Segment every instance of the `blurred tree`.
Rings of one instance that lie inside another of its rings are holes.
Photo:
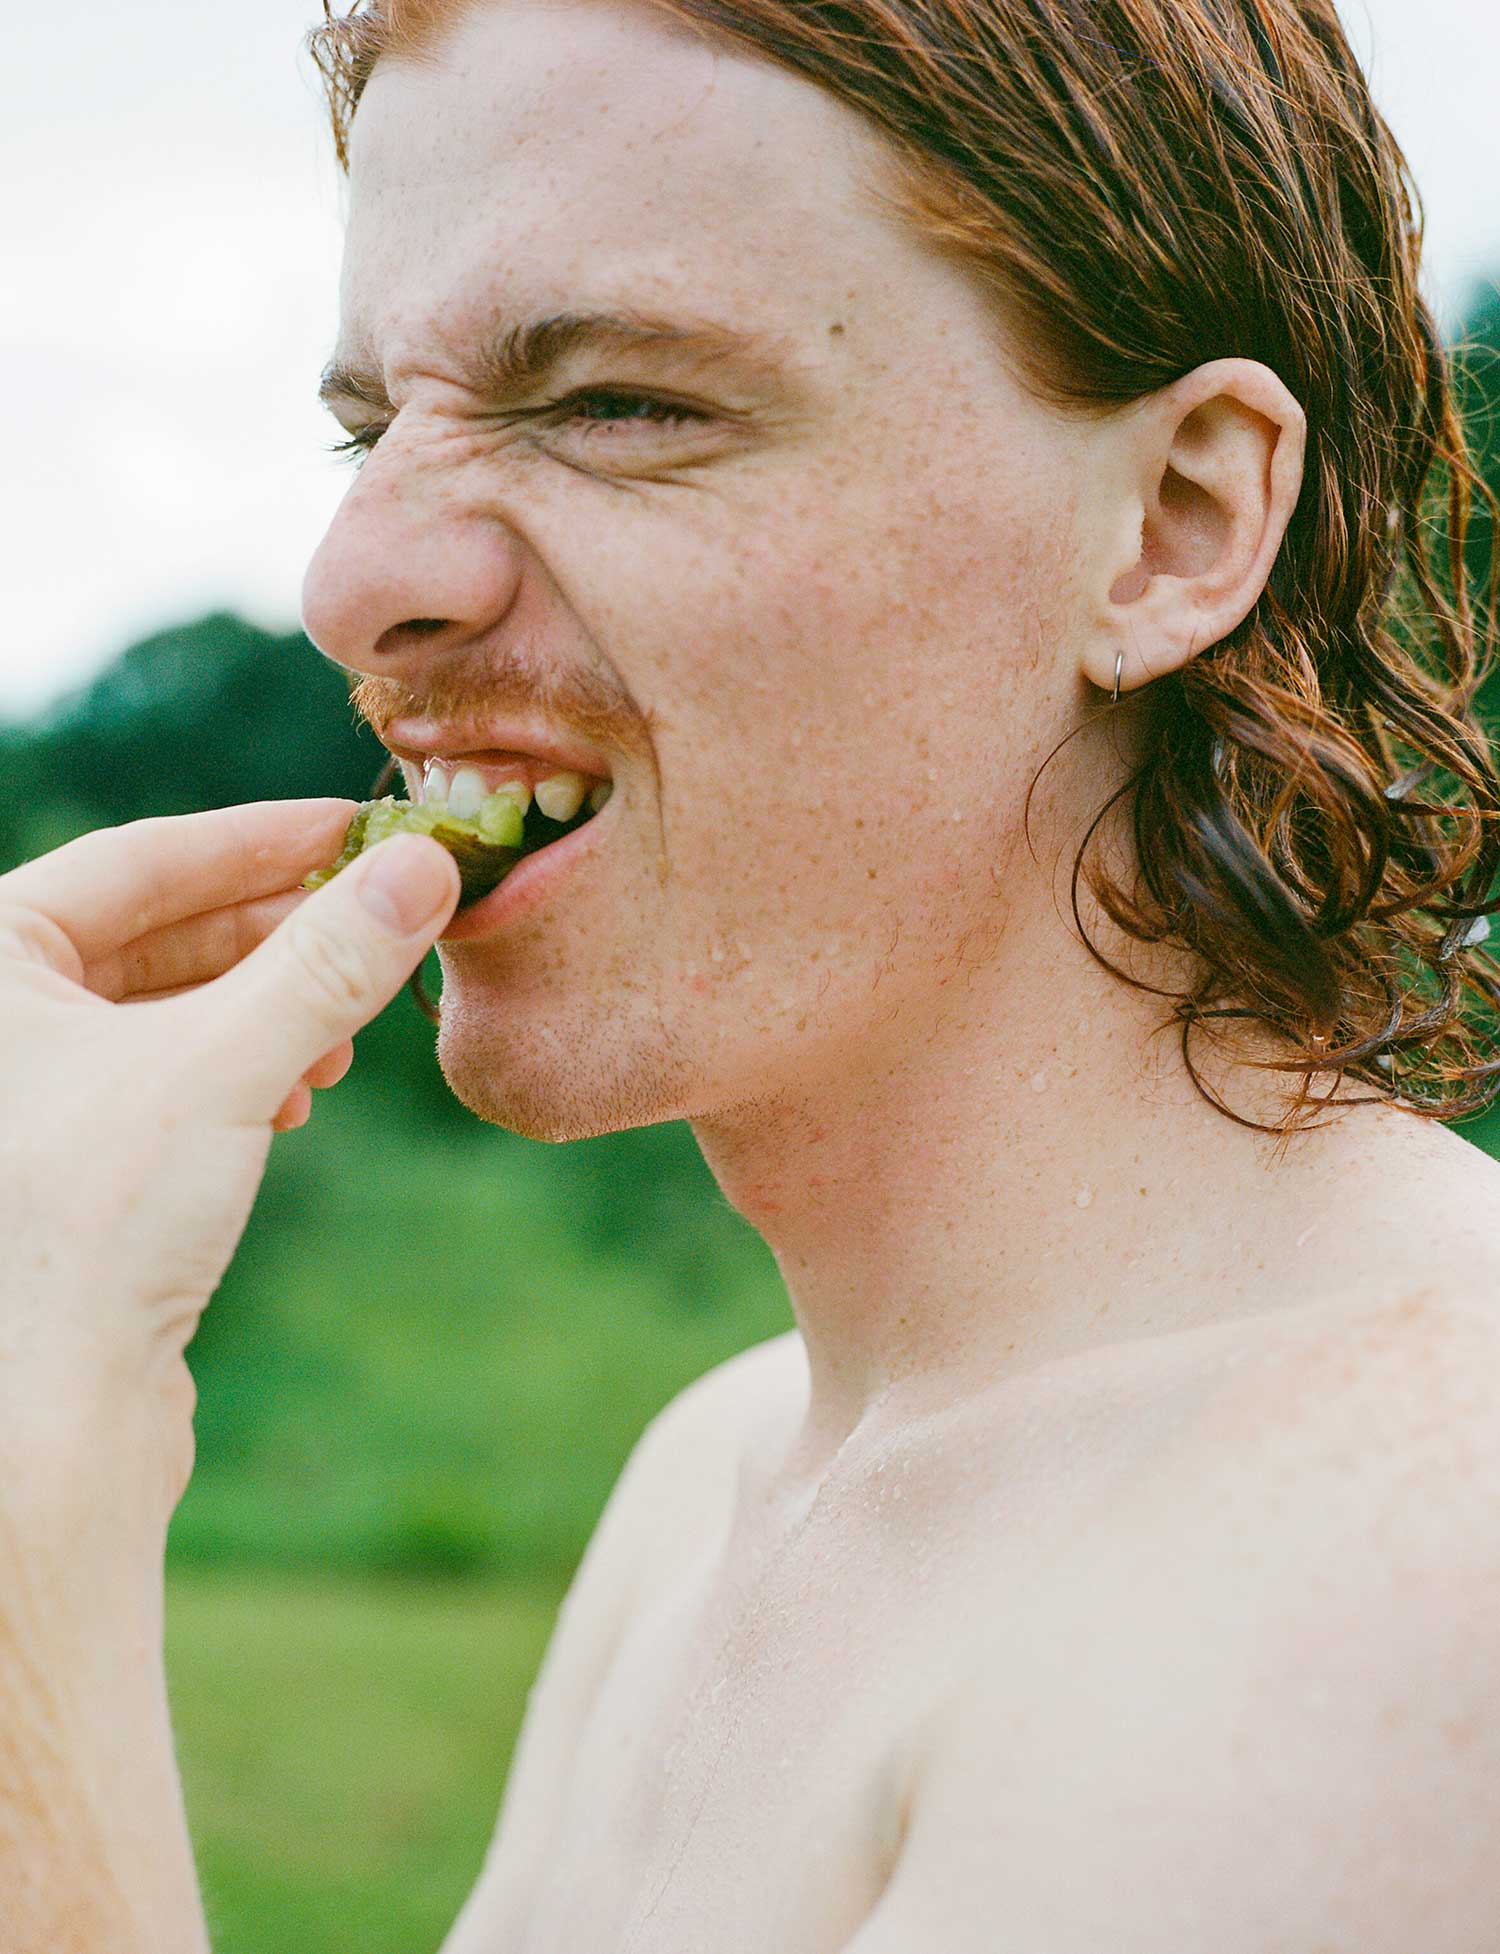
[[[1460,406],[1478,457],[1480,471],[1495,490],[1500,493],[1500,284],[1488,287],[1478,299],[1454,350],[1460,378]]]
[[[1459,380],[1459,405],[1474,448],[1479,473],[1494,493],[1500,497],[1500,286],[1491,286],[1477,304],[1455,351]],[[1492,515],[1481,503],[1476,509],[1468,546],[1470,573],[1481,588],[1486,587],[1497,537]],[[1491,723],[1500,723],[1500,672],[1486,689],[1485,701]]]
[[[274,636],[224,612],[151,636],[130,648],[89,686],[65,697],[37,722],[4,735],[13,781],[23,778],[38,807],[65,796],[71,819],[101,825],[263,799],[332,794],[363,798],[386,756],[370,730],[356,723],[341,675],[298,633]],[[33,810],[10,801],[0,816],[0,849],[11,862],[31,852]]]

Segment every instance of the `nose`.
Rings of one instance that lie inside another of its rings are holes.
[[[338,509],[305,574],[302,595],[302,625],[315,646],[338,665],[362,674],[392,678],[419,692],[435,666],[459,653],[504,618],[516,598],[521,544],[507,525],[456,502],[450,492],[400,480],[396,467],[383,468],[384,454],[372,455]]]

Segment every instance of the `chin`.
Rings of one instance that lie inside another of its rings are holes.
[[[663,1048],[661,1028],[657,1026],[654,1046],[644,1039],[632,1040],[621,1016],[602,1025],[596,1014],[563,1024],[469,1008],[446,991],[436,1053],[446,1083],[461,1103],[481,1120],[536,1141],[557,1144],[677,1120],[690,1100],[684,1071]]]

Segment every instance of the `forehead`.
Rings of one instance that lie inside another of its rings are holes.
[[[380,64],[354,123],[343,294],[344,344],[397,346],[471,337],[502,310],[517,313],[616,300],[641,305],[711,296],[747,325],[773,331],[825,312],[836,319],[849,301],[903,276],[912,246],[866,194],[888,162],[882,139],[845,105],[776,65],[711,44],[641,0],[492,0],[465,17],[421,60]]]

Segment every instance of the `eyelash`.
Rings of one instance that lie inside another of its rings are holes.
[[[695,409],[623,388],[597,387],[580,390],[527,416],[551,425],[558,425],[580,417],[577,410],[585,403],[603,401],[626,402],[655,409],[654,425],[703,422],[709,417]],[[326,452],[342,460],[361,461],[371,453],[385,431],[384,427],[373,423],[356,431],[344,441],[330,444]],[[615,415],[604,418],[639,423],[649,417],[631,415]]]

